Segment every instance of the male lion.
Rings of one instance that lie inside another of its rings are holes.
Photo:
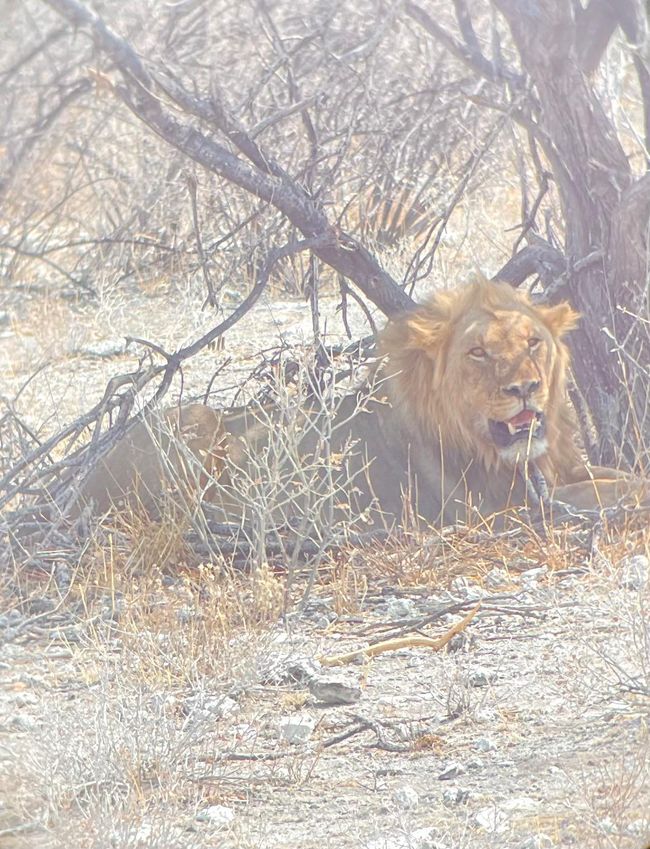
[[[460,289],[435,294],[427,303],[389,323],[379,340],[383,358],[375,372],[372,392],[367,387],[338,401],[330,410],[304,410],[292,416],[250,407],[207,420],[207,434],[197,425],[208,453],[219,444],[216,481],[206,496],[214,505],[218,516],[227,521],[257,521],[317,528],[320,522],[355,516],[362,527],[389,527],[409,522],[440,525],[492,516],[527,502],[527,467],[532,460],[544,476],[555,498],[582,508],[610,505],[641,494],[641,482],[611,469],[588,469],[576,443],[576,428],[566,389],[569,354],[563,338],[579,318],[570,305],[540,306],[508,284],[480,279]],[[127,444],[113,450],[82,494],[82,502],[92,498],[106,505],[98,477],[108,483],[119,477],[121,493],[129,490],[129,474],[135,480],[150,460],[147,451],[138,454]]]

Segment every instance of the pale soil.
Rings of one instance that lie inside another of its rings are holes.
[[[0,653],[0,847],[161,847],[232,847],[418,849],[560,847],[642,849],[650,838],[650,683],[649,583],[636,590],[621,586],[621,560],[625,554],[649,554],[648,533],[614,534],[600,545],[606,557],[589,558],[587,550],[574,546],[561,553],[537,539],[527,562],[505,545],[456,556],[473,592],[506,593],[495,613],[487,602],[454,651],[408,649],[378,657],[366,666],[346,666],[338,674],[363,688],[360,702],[346,706],[316,705],[305,684],[286,678],[292,661],[348,650],[380,637],[395,616],[422,616],[469,591],[426,554],[378,553],[316,587],[314,604],[305,616],[284,623],[279,614],[283,575],[267,577],[268,613],[223,625],[218,579],[195,571],[185,576],[129,578],[119,572],[120,557],[105,547],[71,595],[51,610],[56,588],[11,575],[33,602],[21,608],[16,594],[3,598],[0,623],[6,641]],[[12,307],[11,331],[0,342],[1,394],[10,398],[43,361],[51,363],[21,393],[18,412],[47,433],[100,398],[106,378],[134,367],[132,354],[104,360],[75,352],[92,343],[130,333],[172,348],[199,332],[190,309],[165,308],[166,298],[145,297],[107,313],[36,301],[28,311]],[[271,309],[267,301],[228,337],[226,353],[240,351],[232,382],[255,366],[260,345],[280,323],[293,342],[310,336],[310,319],[302,302]],[[184,370],[185,395],[200,395],[222,353],[207,352]],[[281,719],[294,715],[310,716],[317,724],[307,744],[293,745],[278,738]],[[494,588],[484,577],[494,565],[507,568],[506,585]],[[355,727],[359,717],[375,725],[338,743],[334,736]],[[210,805],[226,806],[229,823],[209,822]],[[519,571],[549,564],[551,571],[523,580]],[[436,622],[428,632],[439,635],[458,617]],[[460,774],[443,781],[440,774],[455,762]],[[411,808],[402,799],[407,787],[418,795]],[[199,323],[208,328],[214,319],[204,314]]]

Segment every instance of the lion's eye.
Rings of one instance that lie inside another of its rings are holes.
[[[541,339],[537,337],[532,337],[528,339],[528,345],[531,350],[533,350],[539,346],[541,342]]]
[[[468,354],[473,358],[479,360],[484,360],[487,356],[487,352],[481,347],[477,346],[469,350]]]

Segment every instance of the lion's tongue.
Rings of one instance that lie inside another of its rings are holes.
[[[507,420],[508,424],[515,427],[519,427],[531,424],[535,418],[535,413],[528,409],[524,409],[518,414]]]

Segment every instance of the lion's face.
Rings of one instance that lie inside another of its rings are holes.
[[[502,458],[513,461],[523,454],[535,459],[546,451],[546,413],[549,397],[549,386],[557,353],[557,346],[547,326],[533,315],[511,310],[484,310],[479,308],[462,317],[450,337],[446,369],[457,397],[457,414],[463,418],[466,427],[474,432],[477,438],[493,445]]]
[[[548,451],[549,439],[555,438],[557,413],[564,401],[568,353],[560,337],[575,324],[577,315],[568,304],[546,307],[533,305],[527,294],[516,291],[507,284],[482,280],[456,291],[437,294],[426,304],[389,326],[384,336],[384,346],[396,371],[397,397],[415,411],[421,425],[442,439],[471,450],[489,464],[497,458],[512,463],[525,457],[536,458]]]

